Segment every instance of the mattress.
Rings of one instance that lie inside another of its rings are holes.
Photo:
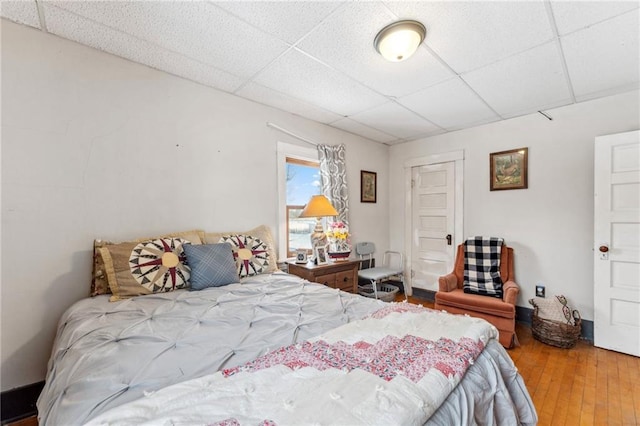
[[[382,302],[332,289],[283,273],[276,273],[249,278],[236,284],[194,292],[182,291],[138,297],[110,304],[106,295],[76,302],[61,318],[49,363],[45,386],[38,402],[40,425],[83,424],[163,389],[200,379],[221,370],[243,365],[278,348],[308,340],[371,315],[387,305]],[[473,424],[477,422],[491,424],[535,424],[537,420],[533,406],[520,377],[504,349],[492,339],[465,375],[461,382],[446,398],[443,404],[427,421],[432,424]]]

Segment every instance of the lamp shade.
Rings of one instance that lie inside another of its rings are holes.
[[[329,201],[324,195],[314,195],[310,200],[304,208],[299,216],[300,218],[315,217],[323,217],[338,216],[339,214],[337,211]]]
[[[377,35],[374,41],[375,49],[386,59],[393,62],[399,62],[405,60],[414,54],[424,39],[426,34],[426,28],[420,22],[408,20],[395,22],[382,29]]]

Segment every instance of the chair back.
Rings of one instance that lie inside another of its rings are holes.
[[[513,249],[503,244],[501,249],[500,262],[500,276],[503,283],[510,281],[515,281],[513,254]],[[463,288],[465,255],[464,244],[460,244],[457,248],[457,250],[454,268],[454,274],[456,275],[458,288]]]
[[[359,257],[360,260],[366,261],[366,267],[363,265],[365,262],[360,262],[359,269],[365,269],[370,268],[374,266],[372,264],[373,254],[375,251],[375,247],[374,243],[370,242],[361,242],[356,244],[356,253]]]
[[[373,254],[375,251],[375,247],[374,243],[370,242],[361,242],[356,244],[356,253],[360,256],[364,256]]]

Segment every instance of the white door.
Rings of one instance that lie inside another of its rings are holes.
[[[594,342],[596,346],[634,355],[640,357],[640,130],[620,134],[597,137],[595,141],[595,160],[594,183],[595,197],[594,212]]]
[[[438,291],[438,278],[452,271],[455,252],[454,223],[455,203],[455,162],[443,163],[416,167],[412,168],[412,191],[411,260],[411,287],[434,291]]]

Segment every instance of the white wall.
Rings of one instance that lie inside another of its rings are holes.
[[[89,293],[93,238],[120,240],[194,228],[216,231],[250,228],[263,223],[276,230],[277,222],[276,142],[305,144],[265,126],[268,120],[317,142],[347,145],[348,179],[351,186],[351,228],[356,239],[373,241],[383,250],[388,247],[388,147],[278,110],[261,105],[25,27],[2,20],[2,339],[2,391],[43,380],[57,321],[66,308]],[[378,171],[378,204],[359,203],[359,170]]]
[[[464,149],[464,238],[477,235],[501,236],[515,250],[515,276],[522,289],[517,305],[531,307],[526,301],[535,296],[535,284],[544,283],[548,295],[564,294],[586,319],[593,319],[593,185],[594,137],[637,129],[640,125],[639,92],[628,93],[547,111],[554,121],[548,120],[539,113],[390,147],[390,201],[393,208],[390,213],[390,242],[393,249],[402,249],[404,245],[404,197],[403,164],[410,158]],[[528,189],[500,191],[489,191],[489,153],[523,147],[529,147],[529,170]]]

